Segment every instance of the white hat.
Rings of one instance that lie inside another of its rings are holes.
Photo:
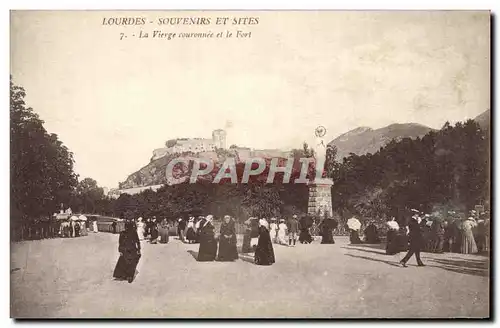
[[[259,219],[259,224],[260,226],[264,226],[264,227],[268,228],[268,223],[265,219],[261,219],[260,221]]]
[[[294,214],[292,217],[295,218],[297,218],[297,215]]]

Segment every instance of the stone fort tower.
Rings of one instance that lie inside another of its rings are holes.
[[[217,149],[218,148],[226,149],[226,131],[221,129],[216,129],[218,130],[214,130],[212,134],[213,141]]]

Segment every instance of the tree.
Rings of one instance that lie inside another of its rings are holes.
[[[78,208],[80,212],[89,213],[96,213],[98,209],[98,203],[105,198],[103,189],[99,187],[94,179],[86,178],[79,182],[76,188],[76,199],[75,203],[78,207],[73,206],[74,209]]]
[[[11,77],[10,86],[10,119],[11,177],[11,219],[14,226],[25,222],[34,220],[42,216],[48,216],[58,210],[61,203],[69,204],[73,192],[77,183],[77,176],[73,170],[73,155],[61,142],[56,134],[48,134],[43,126],[43,122],[35,112],[24,101],[26,94],[23,88],[14,84]]]

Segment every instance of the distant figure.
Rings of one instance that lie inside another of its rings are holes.
[[[258,244],[256,249],[254,258],[255,264],[260,265],[271,265],[275,263],[275,259],[273,247],[270,237],[269,230],[268,222],[264,220],[260,220]]]
[[[81,230],[80,228],[80,235],[83,236],[87,236],[88,234],[86,226],[86,222],[85,221],[81,221],[80,226]]]
[[[333,238],[333,232],[338,226],[338,222],[332,218],[328,217],[324,219],[323,220],[319,226],[320,232],[322,237],[321,244],[335,244],[335,242]]]
[[[286,245],[286,239],[287,231],[288,229],[284,219],[282,219],[281,218],[280,223],[278,226],[278,231],[277,235],[278,243],[282,245]]]
[[[141,216],[137,220],[137,232],[139,240],[144,240],[145,230],[145,225]]]
[[[258,222],[257,218],[251,217],[249,219],[244,222],[246,228],[245,231],[243,238],[242,252],[245,253],[252,253],[254,250],[255,241],[258,236]]]
[[[362,242],[360,238],[359,237],[359,231],[361,227],[361,223],[360,222],[356,217],[353,217],[347,221],[347,225],[349,229],[350,233],[350,244],[362,244]]]
[[[200,241],[200,233],[201,227],[205,224],[206,220],[204,216],[198,216],[198,217],[195,221],[196,240],[195,243],[199,243]]]
[[[431,227],[434,242],[432,249],[434,253],[443,253],[444,251],[444,245],[445,225],[443,221],[439,218],[435,219]]]
[[[137,231],[131,222],[125,222],[125,230],[120,233],[119,240],[119,245],[118,249],[120,256],[115,268],[113,275],[113,278],[127,280],[130,284],[133,280],[135,275],[137,265],[141,256],[141,245],[137,233]]]
[[[400,246],[400,242],[398,238],[398,234],[400,229],[399,225],[393,216],[393,218],[392,218],[387,220],[386,224],[387,224],[388,231],[387,229],[386,248],[386,254],[389,255],[393,255],[399,253],[401,250]]]
[[[152,221],[151,219],[150,230],[150,243],[153,244],[157,244],[158,240],[159,233],[158,230],[158,223],[156,217],[153,217]]]
[[[178,235],[179,241],[180,239],[183,243],[185,240],[184,235],[184,231],[186,227],[186,223],[184,219],[185,218],[179,218],[178,221],[177,233]]]
[[[93,223],[93,232],[96,233],[98,232],[98,229],[97,220],[94,220]]]
[[[365,237],[365,243],[370,244],[378,244],[380,241],[377,228],[373,222],[373,220],[367,227],[364,231]]]
[[[234,261],[238,258],[236,233],[235,224],[234,220],[228,215],[226,215],[220,229],[219,243],[219,247],[217,261]]]
[[[159,226],[159,230],[160,242],[161,244],[165,244],[169,242],[169,229],[170,227],[167,219],[165,217],[161,222]]]
[[[75,221],[74,224],[74,235],[75,237],[79,237],[80,236],[80,232],[81,228],[80,223]]]
[[[461,251],[462,239],[462,230],[461,232],[462,226],[461,228],[462,223],[460,219],[456,217],[450,225],[450,228],[452,236],[452,249],[451,251],[455,253],[460,253]]]
[[[187,225],[186,236],[186,240],[187,240],[189,244],[197,242],[196,241],[197,237],[195,227],[194,217],[190,217]]]
[[[461,253],[466,254],[473,254],[478,252],[477,246],[474,238],[472,230],[477,224],[474,218],[470,217],[469,218],[465,220],[462,224],[462,236]]]
[[[405,257],[399,262],[403,267],[407,267],[406,263],[410,259],[413,254],[415,254],[418,266],[425,266],[421,260],[420,255],[421,250],[424,245],[424,240],[421,229],[420,222],[420,218],[415,213],[410,221],[409,226],[409,250]]]
[[[299,242],[303,244],[308,244],[312,243],[313,239],[310,233],[309,229],[312,227],[313,223],[313,219],[309,216],[303,216],[299,221],[299,227],[300,231],[299,238]]]
[[[289,219],[287,223],[288,235],[289,246],[295,246],[296,244],[297,237],[299,230],[299,222],[297,218],[297,215],[293,215],[292,218]]]
[[[274,244],[275,243],[277,242],[277,238],[278,226],[276,218],[271,218],[270,229],[270,234],[271,240]]]
[[[202,261],[214,261],[216,257],[217,251],[217,243],[215,239],[215,231],[214,233],[215,228],[212,223],[213,219],[213,215],[208,215],[205,220],[204,224],[200,227],[200,244],[199,249],[198,256],[197,260],[201,262]]]

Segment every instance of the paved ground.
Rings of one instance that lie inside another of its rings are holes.
[[[117,258],[118,235],[100,233],[74,239],[60,239],[24,242],[11,244],[11,316],[16,317],[256,317],[370,318],[401,317],[487,317],[489,300],[488,258],[484,256],[453,254],[424,254],[423,259],[427,267],[417,267],[413,258],[409,268],[394,266],[402,255],[388,256],[376,245],[350,246],[346,238],[336,238],[336,245],[300,245],[294,248],[275,246],[276,264],[269,267],[255,266],[249,257],[233,263],[197,263],[194,258],[199,245],[185,245],[174,239],[168,245],[143,243],[143,256],[138,266],[139,274],[133,283],[114,281],[111,277]]]

